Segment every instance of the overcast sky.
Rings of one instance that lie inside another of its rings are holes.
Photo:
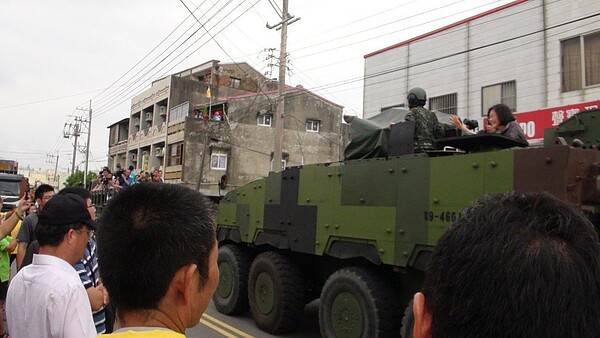
[[[75,116],[86,116],[91,99],[93,111],[90,152],[90,170],[96,171],[107,163],[108,126],[129,116],[131,97],[150,87],[151,80],[215,59],[224,62],[247,62],[261,72],[269,71],[266,48],[279,48],[280,32],[266,28],[267,23],[273,25],[281,20],[272,3],[282,7],[282,0],[222,0],[105,0],[101,1],[31,0],[0,0],[0,114],[1,132],[0,159],[18,159],[20,167],[54,168],[47,155],[59,156],[59,171],[70,169],[73,149],[73,138],[63,138],[64,124],[73,123]],[[286,82],[294,86],[299,84],[344,107],[344,113],[361,115],[364,65],[364,55],[509,2],[505,0],[382,0],[362,1],[290,0],[288,13],[301,19],[288,27],[288,46],[290,69]],[[85,156],[78,152],[76,163],[83,171]],[[196,15],[202,26],[190,14],[183,3]],[[86,141],[86,134],[79,138],[79,144]],[[273,78],[279,75],[274,68]]]

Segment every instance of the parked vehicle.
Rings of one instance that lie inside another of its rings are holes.
[[[22,175],[18,174],[18,164],[16,161],[8,160],[0,160],[0,191],[3,201],[2,212],[10,210],[16,206],[18,202],[29,189],[28,179]]]

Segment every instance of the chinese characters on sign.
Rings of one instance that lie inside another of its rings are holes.
[[[543,138],[544,129],[558,126],[561,123],[565,121],[581,111],[596,109],[600,108],[600,101],[595,101],[591,102],[588,102],[565,106],[550,108],[528,112],[516,113],[515,116],[529,141]]]

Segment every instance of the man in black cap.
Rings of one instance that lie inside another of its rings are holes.
[[[8,325],[11,337],[96,337],[96,331],[87,294],[73,265],[82,258],[88,239],[93,235],[96,224],[92,219],[88,211],[86,202],[77,194],[56,194],[40,212],[38,224],[35,230],[36,237],[40,245],[40,253],[34,255],[32,264],[23,268],[12,280],[8,291],[6,308]]]

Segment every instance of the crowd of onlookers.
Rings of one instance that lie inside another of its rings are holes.
[[[200,193],[182,186],[167,184],[135,184],[130,188],[124,189],[108,202],[103,212],[103,224],[96,223],[90,191],[80,187],[67,187],[56,193],[51,186],[45,184],[38,186],[31,200],[26,193],[14,210],[0,216],[0,312],[6,300],[6,328],[0,315],[0,338],[41,337],[94,337],[100,334],[118,337],[167,337],[182,338],[186,328],[196,325],[216,288],[218,279],[217,246],[214,225],[214,208],[212,203]],[[14,247],[18,253],[14,258],[8,258]],[[163,247],[179,248],[165,251]],[[116,305],[120,310],[116,320]],[[13,272],[8,268],[13,261]]]
[[[113,173],[108,167],[104,167],[102,171],[100,171],[96,180],[92,185],[92,191],[99,191],[114,190],[118,191],[131,186],[137,183],[163,183],[162,170],[155,168],[151,169],[151,171],[146,171],[142,170],[138,173],[135,172],[135,169],[132,165],[124,169],[118,163],[116,169]]]

